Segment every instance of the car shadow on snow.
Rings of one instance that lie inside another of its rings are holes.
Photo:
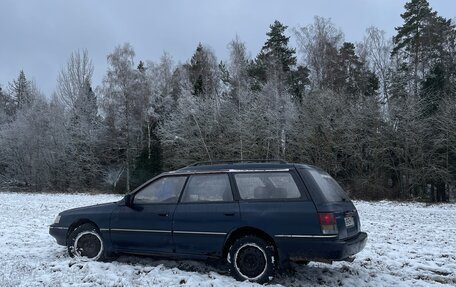
[[[357,277],[359,280],[360,270],[344,264],[339,266],[315,263],[311,263],[308,265],[291,263],[289,268],[278,271],[274,279],[268,285],[300,286],[307,285],[312,286],[319,285],[342,286],[344,278]],[[187,272],[196,272],[200,274],[204,274],[215,273],[221,276],[226,276],[230,277],[227,264],[217,260],[196,261],[192,260],[170,260],[165,258],[145,256],[135,255],[122,255],[115,261],[121,264],[134,265],[140,265],[146,267],[157,267],[162,266],[171,269],[175,268]]]

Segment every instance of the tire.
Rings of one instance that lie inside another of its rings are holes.
[[[70,257],[74,257],[92,261],[103,261],[108,259],[106,254],[105,247],[102,237],[95,225],[89,223],[85,223],[75,228],[70,234],[67,240],[67,247]]]
[[[259,237],[250,235],[238,239],[234,242],[229,251],[227,259],[230,267],[230,271],[232,276],[239,281],[243,281],[247,280],[252,282],[265,283],[271,280],[275,272],[275,268],[274,247]]]

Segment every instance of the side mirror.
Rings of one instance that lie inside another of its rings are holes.
[[[133,196],[130,194],[126,194],[124,198],[125,204],[128,207],[132,207],[133,203]]]

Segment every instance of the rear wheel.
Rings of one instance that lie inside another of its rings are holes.
[[[102,237],[94,224],[89,223],[85,223],[75,228],[70,234],[67,241],[67,246],[70,257],[74,257],[83,258],[96,261],[106,259],[105,250]]]
[[[247,280],[253,282],[264,283],[271,280],[274,274],[275,269],[274,262],[274,248],[264,240],[255,236],[246,236],[236,240],[229,251],[228,261],[230,265],[230,270],[233,277],[241,281]]]

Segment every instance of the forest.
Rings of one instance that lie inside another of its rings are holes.
[[[343,32],[329,19],[316,16],[306,26],[289,27],[277,20],[265,29],[265,41],[259,53],[252,57],[242,39],[236,37],[228,43],[229,59],[218,59],[210,46],[200,43],[186,63],[175,63],[172,55],[165,53],[156,61],[135,58],[134,47],[127,43],[115,47],[107,57],[108,68],[100,85],[93,86],[92,79],[94,67],[87,50],[75,50],[62,66],[53,95],[43,95],[25,71],[18,71],[18,77],[0,85],[0,190],[43,192],[128,192],[161,172],[182,167],[197,161],[264,159],[277,159],[314,165],[322,168],[336,178],[352,197],[362,199],[418,200],[440,202],[456,198],[456,28],[453,21],[438,15],[426,0],[412,0],[405,4],[401,25],[395,28],[395,35],[389,35],[375,27],[367,27],[363,41],[357,43],[346,41]]]

